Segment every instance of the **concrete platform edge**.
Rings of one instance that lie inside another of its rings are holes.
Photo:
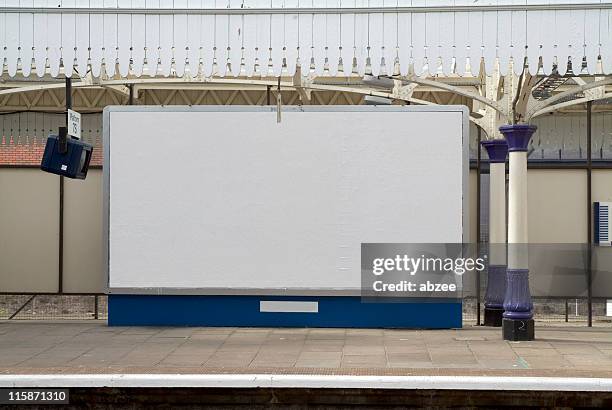
[[[257,387],[268,388],[360,388],[383,389],[451,390],[502,390],[525,391],[593,391],[612,392],[612,378],[544,377],[464,376],[364,376],[342,375],[314,375],[226,374],[196,375],[174,374],[80,374],[76,375],[0,375],[0,388],[57,387],[151,387],[159,388],[170,387],[253,388]]]

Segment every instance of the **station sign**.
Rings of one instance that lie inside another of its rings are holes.
[[[69,135],[77,139],[81,139],[81,114],[68,108],[68,135]]]

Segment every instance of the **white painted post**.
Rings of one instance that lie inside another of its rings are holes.
[[[508,230],[508,263],[506,287],[506,292],[504,300],[503,327],[503,339],[515,341],[534,339],[533,307],[529,287],[528,240],[527,203],[527,149],[529,141],[537,127],[527,124],[514,124],[500,127],[500,131],[508,141],[509,157]]]

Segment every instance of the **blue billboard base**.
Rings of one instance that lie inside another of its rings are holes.
[[[229,326],[252,327],[334,327],[369,328],[444,329],[462,327],[462,303],[456,300],[398,303],[364,303],[360,297],[344,296],[216,296],[194,295],[137,295],[111,294],[108,298],[108,326],[213,326],[218,327]]]

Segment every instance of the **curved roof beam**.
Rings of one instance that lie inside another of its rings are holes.
[[[564,108],[571,106],[585,103],[591,101],[597,101],[607,99],[612,99],[612,92],[610,93],[606,93],[601,96],[593,98],[594,97],[585,97],[569,101],[564,102],[547,107],[536,112],[531,118],[533,118]]]
[[[465,90],[459,87],[437,81],[414,77],[410,77],[408,78],[396,78],[399,80],[420,85],[429,86],[433,88],[437,88],[443,90],[476,100],[492,108],[506,118],[510,123],[511,117],[507,109],[502,106],[497,102],[482,96],[476,93]]]
[[[537,115],[547,107],[553,106],[557,102],[581,92],[591,89],[607,85],[612,84],[612,77],[607,77],[602,80],[598,80],[578,86],[572,89],[560,93],[538,103],[533,104],[527,112],[525,117],[527,122]],[[573,103],[568,105],[574,105]]]

